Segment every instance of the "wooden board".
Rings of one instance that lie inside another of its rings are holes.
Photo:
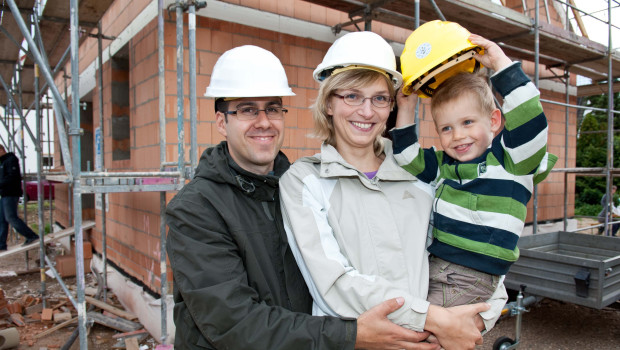
[[[26,246],[15,246],[11,247],[6,251],[0,253],[0,258],[10,256],[17,253],[24,252],[30,250],[39,249],[39,240]],[[74,234],[74,227],[68,228],[45,236],[45,242],[51,242],[70,235]],[[82,225],[82,229],[85,230],[92,228],[96,225],[94,221],[84,221]]]

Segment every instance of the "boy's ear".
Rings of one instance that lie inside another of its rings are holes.
[[[498,109],[494,109],[490,116],[491,118],[491,129],[494,134],[497,134],[498,131],[501,130],[502,126],[502,114],[500,110]]]

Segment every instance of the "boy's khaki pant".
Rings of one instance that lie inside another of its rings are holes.
[[[431,256],[429,274],[430,278],[428,295],[427,300],[432,304],[447,307],[483,302],[489,299],[497,288],[499,280],[499,276],[492,275],[446,261],[435,256]]]

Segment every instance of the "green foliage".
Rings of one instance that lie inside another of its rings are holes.
[[[601,205],[596,205],[584,203],[579,203],[579,205],[575,207],[575,215],[580,216],[597,216],[599,213],[601,209]]]
[[[45,235],[46,235],[52,232],[51,227],[49,223],[46,223],[44,229],[44,231]],[[38,224],[31,224],[31,229],[37,234],[39,234],[39,229]]]
[[[576,156],[577,154],[576,167],[605,167],[607,164],[607,138],[608,116],[606,112],[592,111],[584,116],[579,127]],[[601,209],[600,202],[602,196],[605,192],[606,179],[602,177],[577,176],[576,181],[576,195],[575,214],[580,215],[597,216]],[[606,109],[608,102],[607,95],[600,95],[587,98],[583,105]],[[614,133],[613,147],[615,156],[613,160],[615,167],[620,167],[620,134]],[[620,110],[620,94],[616,93],[614,97],[614,110]],[[620,128],[620,115],[614,113],[614,129]],[[618,185],[620,182],[616,179],[614,183]]]

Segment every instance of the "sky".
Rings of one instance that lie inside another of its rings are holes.
[[[587,32],[588,36],[591,40],[596,41],[608,46],[608,25],[592,17],[603,19],[606,23],[608,20],[608,0],[574,0],[578,8],[590,14],[588,15],[581,13],[581,17]],[[619,28],[612,28],[612,48],[620,52],[620,0],[611,0],[612,10],[612,24]],[[571,23],[575,31],[580,32],[571,11],[570,13]]]

